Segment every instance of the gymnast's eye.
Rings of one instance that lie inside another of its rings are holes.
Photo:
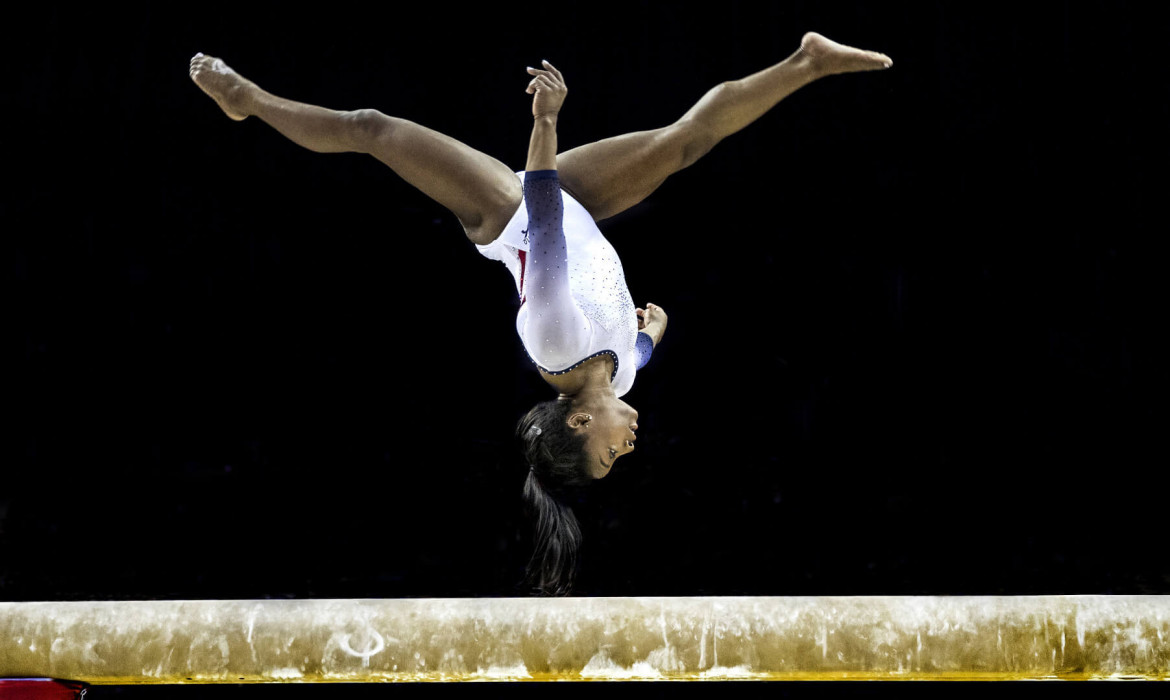
[[[616,450],[610,447],[609,451],[611,459],[615,459],[617,455]]]

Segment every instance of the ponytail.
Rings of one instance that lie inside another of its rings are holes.
[[[571,406],[571,399],[564,398],[537,404],[517,425],[517,434],[523,444],[523,452],[529,470],[522,495],[534,525],[534,552],[528,564],[524,581],[535,590],[543,595],[565,595],[569,593],[577,571],[578,554],[582,537],[578,521],[568,502],[575,491],[592,480],[587,471],[583,437],[568,428],[567,421]]]

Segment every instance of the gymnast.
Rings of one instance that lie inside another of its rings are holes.
[[[744,128],[797,89],[823,76],[887,68],[893,63],[883,54],[848,47],[808,32],[797,50],[784,61],[747,77],[715,86],[676,122],[665,127],[618,136],[558,153],[556,125],[567,91],[562,73],[545,60],[540,68],[527,68],[534,123],[524,173],[515,173],[503,163],[433,130],[371,109],[337,111],[284,99],[266,92],[216,58],[197,53],[190,61],[189,76],[234,121],[256,116],[299,145],[321,153],[356,152],[371,155],[453,213],[482,256],[503,262],[515,278],[520,301],[516,329],[539,374],[558,394],[557,399],[539,403],[522,418],[517,429],[529,470],[523,493],[536,522],[535,550],[528,567],[528,581],[541,593],[566,594],[575,573],[580,530],[567,498],[570,491],[607,475],[618,458],[635,450],[638,413],[621,399],[664,335],[668,317],[660,306],[634,307],[618,256],[595,224],[640,203],[672,174],[692,164],[724,138]]]

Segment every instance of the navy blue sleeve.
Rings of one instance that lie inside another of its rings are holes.
[[[524,195],[528,216],[529,255],[524,290],[529,310],[523,335],[527,349],[537,363],[548,369],[561,369],[581,359],[587,350],[591,334],[589,323],[571,296],[566,238],[563,229],[563,203],[557,170],[526,171],[524,181]]]
[[[638,332],[635,347],[636,368],[640,370],[647,364],[652,354],[654,346],[652,338],[644,332]]]

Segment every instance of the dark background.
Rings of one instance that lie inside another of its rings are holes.
[[[659,303],[671,314],[668,335],[626,399],[640,411],[639,448],[577,505],[586,538],[579,595],[758,595],[1170,593],[1166,543],[1166,353],[1161,211],[1170,107],[1159,22],[1131,3],[752,3],[729,1],[698,6],[658,3],[534,5],[472,10],[437,2],[413,7],[323,5],[312,13],[199,6],[140,11],[25,9],[5,24],[4,159],[10,182],[0,193],[6,423],[0,462],[0,599],[514,596],[530,548],[520,497],[525,470],[511,432],[518,417],[551,393],[532,370],[514,330],[515,286],[503,266],[479,257],[452,216],[370,157],[305,152],[256,119],[232,123],[186,77],[189,56],[203,50],[279,95],[340,109],[371,107],[430,126],[522,169],[531,122],[524,67],[547,57],[563,71],[571,91],[558,127],[562,148],[671,122],[717,82],[741,77],[787,57],[807,29],[893,57],[892,71],[830,78],[807,87],[667,183],[647,201],[601,226],[621,255],[634,301]]]

